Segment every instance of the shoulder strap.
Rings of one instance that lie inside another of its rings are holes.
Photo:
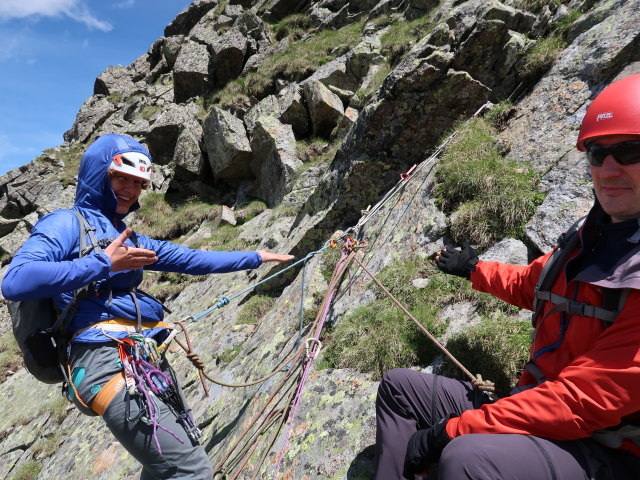
[[[90,252],[95,251],[99,253],[102,251],[96,238],[94,232],[96,228],[88,224],[88,223],[82,214],[76,210],[70,210],[75,214],[78,220],[79,224],[79,257],[81,258]],[[87,249],[86,236],[88,234],[91,246]]]
[[[103,252],[94,234],[95,228],[89,224],[81,213],[76,210],[71,209],[78,221],[79,225],[79,259],[92,251]],[[68,325],[69,321],[73,316],[80,300],[86,296],[90,288],[91,284],[74,291],[74,296],[72,301],[68,303],[64,310],[61,312],[52,328],[55,331],[64,331]],[[86,237],[88,234],[91,245],[87,247]]]
[[[557,245],[553,253],[544,266],[541,272],[535,289],[533,302],[534,312],[532,315],[532,323],[534,328],[542,311],[544,304],[540,297],[539,292],[549,291],[558,277],[560,271],[579,242],[579,237],[578,232],[587,217],[585,216],[576,221],[571,227],[558,238]]]

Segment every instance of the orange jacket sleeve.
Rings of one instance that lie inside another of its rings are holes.
[[[569,440],[587,437],[597,430],[617,425],[624,417],[640,412],[640,320],[640,292],[634,290],[629,294],[623,310],[609,329],[595,328],[597,320],[574,316],[567,331],[563,348],[553,353],[555,362],[560,362],[558,374],[536,387],[473,410],[466,411],[460,417],[451,419],[445,428],[451,438],[468,433],[506,433],[527,434],[559,440]],[[535,283],[546,258],[542,257],[526,267],[520,267],[480,261],[472,277],[474,288],[491,293],[510,303],[527,308],[531,308]],[[597,288],[584,283],[581,287],[583,295],[593,295]]]
[[[471,279],[473,288],[479,291],[489,293],[513,305],[530,310],[533,310],[534,289],[542,268],[551,254],[540,257],[527,266],[514,265],[487,261],[479,261],[476,265],[476,269],[472,272]]]

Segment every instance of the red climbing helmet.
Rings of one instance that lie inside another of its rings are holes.
[[[584,142],[591,138],[608,135],[640,135],[640,74],[636,74],[621,79],[606,87],[592,102],[583,118],[576,146],[581,151],[585,151]]]

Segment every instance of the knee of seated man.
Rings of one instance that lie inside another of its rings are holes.
[[[439,469],[449,470],[452,468],[463,471],[487,458],[491,456],[492,447],[487,441],[488,439],[486,434],[467,434],[452,439],[443,450],[439,463]]]
[[[415,381],[426,374],[405,368],[398,368],[387,371],[383,376],[380,382],[379,391],[384,388],[390,386],[396,389],[401,389],[403,385],[408,385]]]

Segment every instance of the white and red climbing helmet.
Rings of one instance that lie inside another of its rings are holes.
[[[592,102],[583,118],[576,146],[579,151],[585,152],[585,141],[591,138],[609,135],[640,135],[640,74],[636,74],[621,79],[606,87]]]
[[[146,155],[140,152],[125,152],[115,155],[113,158],[109,170],[142,179],[148,185],[151,181],[151,174],[152,168],[151,159]]]

